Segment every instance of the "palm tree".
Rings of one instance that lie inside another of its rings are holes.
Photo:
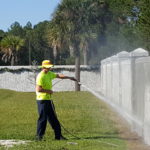
[[[82,51],[83,55],[83,62],[84,60],[83,64],[85,65],[88,65],[88,60],[89,46],[90,41],[95,40],[97,37],[97,33],[93,31],[91,26],[87,32],[81,34],[80,37],[80,50]]]
[[[68,46],[68,49],[70,46],[73,50],[75,55],[75,67],[76,65],[75,74],[76,78],[80,81],[80,49],[79,51],[80,35],[79,33],[80,29],[80,25],[78,21],[78,18],[80,18],[80,15],[77,9],[78,8],[79,8],[80,0],[71,0],[73,1],[68,0],[64,0],[59,6],[56,11],[54,15],[54,19],[53,20],[54,24],[53,25],[55,29],[55,34],[53,35],[51,34],[52,39],[55,44],[62,43],[65,41],[65,42]],[[80,89],[79,85],[76,83],[75,87],[76,91],[79,91]]]
[[[17,36],[9,35],[7,37],[3,38],[0,44],[1,46],[1,50],[4,54],[3,53],[2,60],[5,62],[10,62],[11,66],[16,65],[18,61],[18,59],[17,54],[19,50],[20,50],[23,45],[24,47],[24,40]]]
[[[101,9],[101,13],[102,13],[104,5],[105,4],[101,4],[101,0],[83,0],[85,1],[79,0],[63,0],[61,4],[58,7],[54,15],[53,21],[53,25],[56,30],[56,34],[54,35],[58,38],[56,38],[52,35],[53,39],[58,39],[53,41],[55,41],[56,42],[59,38],[59,42],[67,41],[66,42],[68,46],[68,50],[70,48],[74,51],[75,57],[75,63],[76,67],[75,71],[76,77],[80,82],[80,58],[81,48],[85,59],[83,64],[87,64],[87,55],[88,51],[89,43],[90,40],[96,38],[102,28],[102,23],[104,23],[103,18],[99,12]],[[76,90],[80,90],[80,86],[76,83]]]
[[[51,21],[48,28],[47,35],[48,43],[53,49],[54,62],[55,64],[56,56],[57,58],[58,48],[61,48],[62,44],[62,38],[61,40],[62,34],[61,36],[61,31],[58,29],[60,29],[56,24],[55,25],[53,21]]]

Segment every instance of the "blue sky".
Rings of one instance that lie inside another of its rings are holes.
[[[42,21],[51,19],[51,16],[58,4],[62,0],[1,0],[0,7],[0,29],[7,31],[11,24],[15,22],[16,21],[20,23],[20,25],[25,26],[28,21],[29,21],[34,25]]]

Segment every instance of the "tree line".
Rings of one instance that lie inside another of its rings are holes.
[[[36,61],[39,65],[43,59],[50,59],[55,64],[63,65],[68,64],[76,64],[76,66],[80,64],[88,65],[99,64],[100,60],[115,54],[121,51],[131,51],[136,48],[140,47],[144,48],[149,51],[150,49],[150,18],[149,20],[150,12],[149,8],[150,0],[79,0],[63,0],[57,7],[55,11],[51,20],[47,21],[40,22],[36,25],[32,26],[32,25],[29,21],[25,26],[21,26],[18,22],[13,22],[7,32],[0,30],[0,65],[31,65],[33,61]]]

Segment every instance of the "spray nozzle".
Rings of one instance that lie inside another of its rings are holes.
[[[78,85],[82,85],[81,82],[78,82]]]

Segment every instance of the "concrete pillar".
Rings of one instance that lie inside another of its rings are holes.
[[[143,69],[144,72],[144,68],[142,66],[141,70],[136,70],[136,66],[139,65],[135,62],[140,58],[146,57],[148,56],[148,52],[145,50],[141,48],[139,48],[135,50],[130,53],[131,61],[131,71],[132,85],[131,83],[132,87],[132,96],[131,98],[132,115],[135,120],[134,122],[133,120],[133,128],[139,135],[143,136],[143,119],[144,117],[145,116],[141,117],[142,113],[144,115],[144,102],[144,98],[139,101],[137,95],[138,95],[137,91],[138,92],[137,88],[139,88],[139,86],[140,86],[138,81],[143,79],[136,79],[138,78],[138,74],[140,74]]]
[[[106,63],[105,59],[101,61],[101,91],[103,95],[106,95]]]
[[[111,87],[110,89],[111,85],[110,86],[111,82],[111,58],[110,57],[105,60],[106,62],[106,97],[110,99],[110,95]]]
[[[122,86],[123,80],[122,75],[123,73],[122,72],[124,68],[122,68],[122,62],[129,59],[129,57],[130,57],[128,52],[124,51],[121,52],[117,54],[119,67],[119,103],[120,107],[124,107],[122,105],[122,100],[123,100],[122,96],[123,92],[122,94],[123,90],[123,84]]]
[[[145,98],[144,103],[144,131],[143,135],[144,133],[143,137],[144,135],[144,140],[146,144],[150,145],[150,57],[147,57],[145,60],[144,66],[145,78],[145,85],[144,100]]]

